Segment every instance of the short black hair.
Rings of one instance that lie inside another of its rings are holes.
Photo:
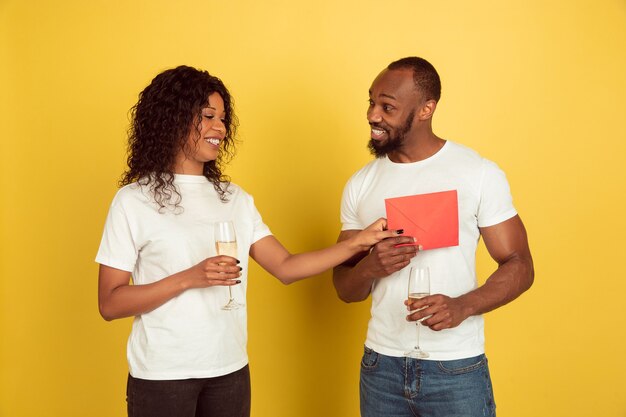
[[[433,65],[424,59],[419,57],[406,57],[393,62],[387,67],[389,70],[406,69],[411,69],[413,72],[413,77],[415,85],[422,94],[424,100],[432,100],[439,101],[441,94],[441,83],[440,78]]]

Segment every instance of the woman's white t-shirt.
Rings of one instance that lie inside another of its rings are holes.
[[[149,284],[193,266],[205,259],[217,255],[214,240],[213,224],[217,221],[232,220],[236,230],[238,257],[242,269],[241,284],[232,287],[234,297],[243,303],[246,295],[249,250],[253,243],[271,234],[256,208],[252,197],[236,185],[230,184],[228,202],[222,202],[212,184],[204,176],[182,175],[175,174],[174,182],[182,197],[179,208],[159,208],[147,187],[133,183],[120,189],[111,204],[96,262],[114,268],[131,272],[134,285]],[[152,311],[135,317],[127,347],[129,369],[131,376],[142,379],[161,380],[212,377],[228,374],[244,367],[248,362],[246,349],[247,337],[247,317],[245,308],[227,311],[220,309],[229,299],[228,288],[223,285],[186,291]]]

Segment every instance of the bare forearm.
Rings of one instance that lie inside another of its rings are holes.
[[[514,300],[531,287],[534,280],[534,270],[531,258],[514,258],[500,265],[496,271],[490,276],[482,286],[458,298],[464,306],[467,316],[484,314],[508,303]]]
[[[121,318],[136,316],[153,310],[181,293],[186,289],[184,283],[184,271],[178,273],[151,284],[141,285],[126,285],[120,286],[112,290],[104,299],[100,300],[99,306],[101,315],[108,321]]]
[[[342,241],[330,247],[314,251],[296,254],[288,254],[283,261],[277,264],[270,272],[285,284],[289,284],[323,272],[344,261],[357,253],[361,249],[349,241]]]
[[[338,265],[333,272],[333,282],[337,293],[340,299],[345,302],[356,302],[365,300],[369,295],[375,278],[366,275],[363,270],[362,271],[358,264],[356,266]]]

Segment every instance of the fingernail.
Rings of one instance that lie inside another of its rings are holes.
[[[240,265],[239,270],[242,271],[242,267]]]
[[[241,282],[241,280],[237,280],[236,283],[236,284],[240,284]]]
[[[396,232],[396,234],[402,234],[404,233],[404,229],[398,229]]]
[[[422,245],[418,245],[418,248],[421,252],[423,250],[423,246]]]
[[[241,262],[237,259],[236,262],[238,264]]]

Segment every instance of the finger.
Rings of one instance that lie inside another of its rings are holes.
[[[395,245],[413,245],[415,242],[415,238],[411,236],[398,236],[393,239]],[[403,228],[401,230],[404,232]]]
[[[221,274],[230,273],[239,273],[243,270],[240,266],[231,264],[223,263],[210,263],[206,265],[204,269],[205,273]]]
[[[435,305],[435,301],[433,296],[431,294],[430,296],[426,296],[422,298],[416,299],[411,299],[410,298],[408,306],[412,309],[410,310],[416,310],[424,308],[430,306]]]
[[[450,325],[451,321],[449,315],[441,313],[436,313],[431,316],[424,319],[421,323],[426,326],[434,330],[440,330],[451,327]]]
[[[223,265],[217,265],[217,272],[226,273],[235,273],[240,275],[242,269],[243,268],[237,265],[227,265],[221,264]]]
[[[239,279],[241,275],[241,271],[234,271],[224,272],[214,271],[216,272],[211,272],[206,274],[206,278],[212,280],[222,281],[235,280]]]
[[[212,258],[216,263],[223,264],[235,265],[240,263],[241,262],[237,259],[231,256],[225,255],[219,255],[216,257]]]
[[[406,317],[408,321],[420,321],[421,324],[425,324],[426,318],[430,318],[429,314],[424,309],[416,311],[413,311],[409,314]]]
[[[406,263],[410,261],[417,253],[414,251],[405,251],[395,254],[391,254],[383,259],[382,264],[388,266],[393,266],[404,267]]]
[[[400,233],[394,230],[386,230],[384,231],[376,232],[375,235],[374,235],[377,241],[382,241],[382,240],[391,238],[396,236]]]
[[[375,247],[378,251],[383,252],[393,251],[397,249],[401,249],[405,251],[416,251],[414,245],[415,241],[412,237],[400,236],[399,237],[396,233],[395,237],[391,237],[383,240],[375,245]],[[406,246],[397,246],[399,245],[408,245]],[[407,248],[409,249],[402,249]]]
[[[214,286],[231,286],[236,285],[241,283],[241,280],[235,279],[228,279],[224,280],[220,279],[211,279],[213,280],[208,280],[209,285]]]
[[[386,230],[387,226],[387,222],[385,218],[380,218],[365,229],[370,230],[375,230],[382,231]]]

